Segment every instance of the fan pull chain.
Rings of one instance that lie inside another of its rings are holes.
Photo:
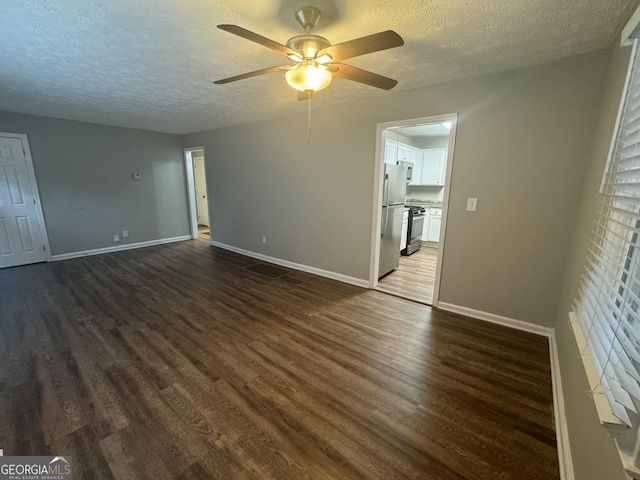
[[[312,93],[310,90],[308,93],[307,91],[308,99],[308,146],[310,146],[311,142],[311,132],[312,122],[311,124],[312,116]]]

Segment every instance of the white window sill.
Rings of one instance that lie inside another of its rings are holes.
[[[617,417],[612,412],[610,406],[600,384],[599,377],[588,350],[586,342],[575,314],[572,311],[569,315],[570,323],[576,342],[581,353],[581,357],[599,419],[609,436],[616,439],[630,435],[637,436],[637,432],[635,432]],[[622,463],[624,469],[629,479],[636,480],[640,480],[640,469],[636,464],[640,459],[640,451],[629,453],[620,448],[620,443],[616,442]]]
[[[599,375],[595,367],[587,346],[587,343],[574,312],[569,313],[570,324],[580,352],[584,368],[587,375],[591,393],[597,410],[600,421],[611,437],[615,437],[628,431],[629,427],[617,417],[612,412],[607,399],[600,384]]]

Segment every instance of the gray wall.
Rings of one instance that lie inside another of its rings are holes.
[[[189,235],[187,198],[180,136],[4,112],[0,112],[0,131],[27,134],[30,146],[51,248],[53,255],[114,246],[113,235],[128,229],[130,237],[120,243],[134,243]],[[142,181],[134,181],[132,175],[135,171],[142,174]]]
[[[181,145],[206,147],[213,239],[227,244],[363,279],[368,278],[376,123],[460,112],[441,293],[443,301],[544,325],[556,324],[566,405],[577,478],[582,480],[623,479],[616,450],[597,422],[581,364],[566,319],[583,264],[586,241],[624,74],[625,53],[616,52],[604,104],[602,98],[611,53],[597,52],[533,68],[354,103],[339,108],[323,109],[321,93],[314,101],[312,146],[306,146],[306,105],[300,103],[301,115],[181,137],[163,134],[0,112],[0,131],[28,134],[53,253],[58,254],[112,246],[112,235],[128,228],[133,243],[189,234]],[[475,215],[463,211],[467,196],[479,197],[479,210]],[[596,132],[595,121],[603,104],[603,121]],[[143,173],[142,182],[133,182],[132,172]],[[268,245],[260,244],[261,235],[268,235]]]
[[[444,148],[448,147],[449,143],[449,135],[442,135],[438,136],[432,136],[418,137],[413,140],[413,145],[419,148],[425,149],[434,148]]]
[[[229,245],[367,280],[369,269],[376,127],[377,123],[459,112],[459,116],[440,296],[441,301],[547,326],[553,324],[562,286],[563,273],[583,180],[580,173],[590,150],[585,140],[592,137],[610,52],[601,51],[531,68],[323,109],[321,92],[314,101],[312,144],[307,146],[306,106],[301,102],[299,115],[185,136],[185,146],[205,145],[213,239]],[[465,213],[466,197],[479,197],[478,213]],[[268,235],[268,245],[261,245],[261,235]]]
[[[572,307],[573,300],[578,296],[580,277],[583,272],[593,225],[596,218],[597,204],[601,199],[599,189],[610,145],[629,60],[630,48],[615,48],[611,64],[602,107],[599,117],[600,122],[592,143],[591,154],[585,163],[583,173],[584,182],[581,198],[581,209],[576,217],[575,234],[568,259],[563,293],[559,306],[555,325],[570,441],[577,480],[624,480],[620,459],[613,440],[608,437],[599,422],[593,401],[587,395],[589,387],[572,331],[568,323],[568,314]]]
[[[386,139],[393,140],[397,141],[406,145],[415,146],[414,143],[414,138],[406,136],[407,135],[400,134],[392,130],[387,130],[386,133]]]

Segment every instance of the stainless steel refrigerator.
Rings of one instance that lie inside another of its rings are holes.
[[[381,234],[379,257],[379,278],[396,269],[399,264],[402,225],[402,219],[406,194],[406,189],[407,167],[390,164],[385,164],[382,197]]]

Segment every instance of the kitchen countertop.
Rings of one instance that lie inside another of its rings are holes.
[[[415,201],[408,199],[407,199],[405,203],[405,205],[407,205],[412,206],[410,205],[421,206],[427,208],[442,208],[443,206],[442,202],[434,201]]]

